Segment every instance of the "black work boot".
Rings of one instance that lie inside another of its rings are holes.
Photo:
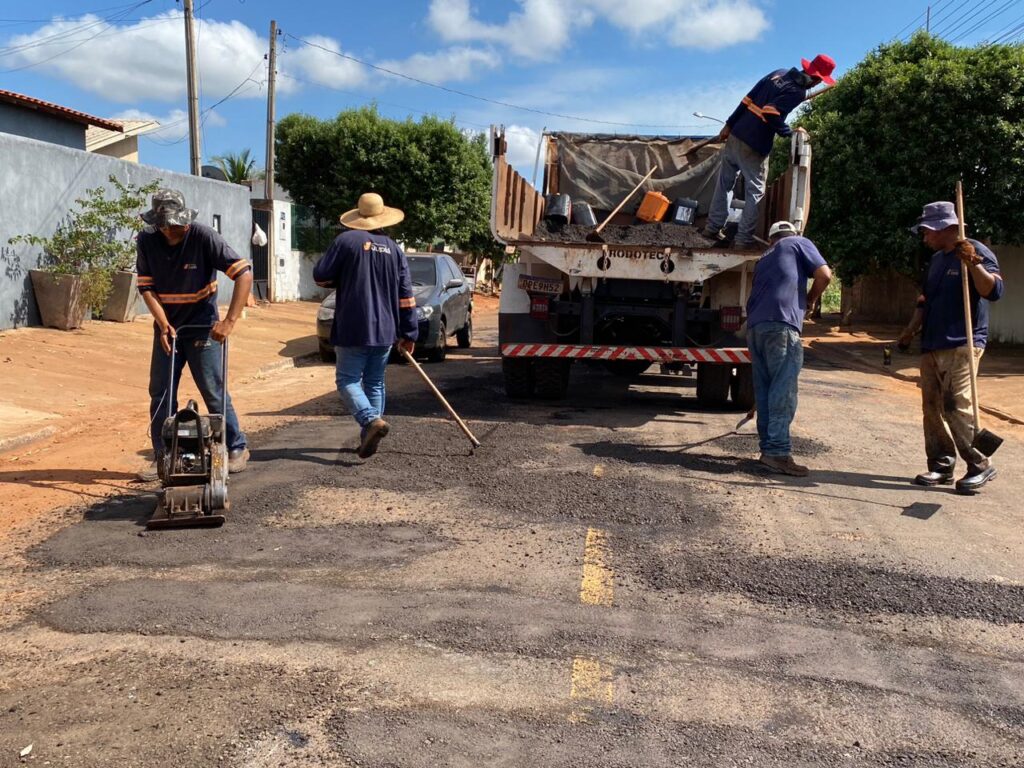
[[[995,477],[997,473],[995,467],[990,464],[987,468],[981,469],[974,466],[969,466],[968,471],[961,479],[956,482],[955,489],[957,493],[965,495],[972,495],[982,488],[987,482]]]
[[[953,481],[955,462],[955,457],[941,457],[941,458],[928,461],[928,471],[917,475],[914,479],[914,483],[924,486],[934,486],[943,484],[947,484]]]

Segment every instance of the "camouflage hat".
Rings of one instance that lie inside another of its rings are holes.
[[[165,226],[187,226],[196,218],[198,212],[194,209],[187,208],[182,193],[173,189],[164,188],[156,191],[152,196],[151,209],[141,214],[143,221],[158,228]]]

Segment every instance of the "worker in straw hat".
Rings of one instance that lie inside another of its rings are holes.
[[[314,278],[319,286],[336,289],[336,307],[330,340],[336,351],[336,381],[340,396],[361,429],[358,456],[366,459],[376,453],[380,440],[388,434],[389,426],[383,419],[385,403],[385,369],[393,344],[412,354],[418,334],[418,320],[407,259],[401,247],[382,230],[404,220],[403,211],[386,205],[378,193],[366,193],[360,196],[357,207],[341,215],[339,222],[348,229],[337,237],[314,268]]]

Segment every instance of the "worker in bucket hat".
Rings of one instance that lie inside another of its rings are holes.
[[[956,484],[955,489],[962,494],[974,494],[997,474],[990,459],[974,447],[974,430],[969,351],[967,341],[961,269],[968,270],[975,362],[980,362],[987,343],[989,319],[989,303],[1001,299],[1004,287],[997,258],[989,248],[975,239],[959,239],[959,217],[953,202],[941,201],[926,204],[912,230],[933,253],[911,321],[898,338],[900,350],[908,351],[915,335],[921,333],[920,385],[921,390],[927,471],[915,476],[914,483],[931,486],[953,482],[957,452],[967,464],[967,472]]]
[[[199,212],[186,206],[182,192],[172,189],[160,189],[153,194],[150,209],[140,215],[148,227],[137,236],[138,288],[155,322],[149,380],[151,437],[155,462],[139,473],[139,480],[157,480],[162,462],[162,414],[166,413],[169,399],[172,413],[177,410],[177,391],[186,363],[209,412],[224,414],[230,473],[244,471],[249,454],[246,437],[241,429],[229,395],[221,402],[223,376],[222,344],[232,332],[246,305],[253,281],[250,263],[237,255],[220,234],[210,227],[195,221]],[[225,273],[235,284],[226,316],[221,320],[217,300],[217,271]],[[178,351],[174,372],[170,370],[171,338],[176,338]]]

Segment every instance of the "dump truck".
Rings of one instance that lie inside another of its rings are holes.
[[[751,289],[754,267],[764,250],[733,250],[729,238],[709,239],[701,234],[717,181],[722,145],[707,137],[630,136],[552,132],[543,134],[537,165],[544,164],[541,188],[537,189],[508,163],[504,128],[492,127],[493,180],[491,222],[493,236],[517,257],[504,266],[499,312],[499,341],[506,394],[512,398],[563,398],[567,392],[572,364],[588,360],[622,376],[638,376],[657,363],[663,372],[696,376],[696,396],[702,406],[750,408],[754,401],[752,368],[745,338],[745,306]],[[774,220],[787,219],[802,231],[809,207],[811,148],[806,133],[793,132],[789,169],[770,186],[761,205],[758,239],[766,248],[766,232]],[[635,216],[647,191],[696,204],[696,217],[688,224],[638,222]],[[546,212],[553,200],[565,206],[565,197],[593,213],[587,227],[563,221],[553,224]],[[596,237],[594,224],[607,218],[653,167],[655,173]],[[731,206],[736,214],[743,206],[740,176]]]

